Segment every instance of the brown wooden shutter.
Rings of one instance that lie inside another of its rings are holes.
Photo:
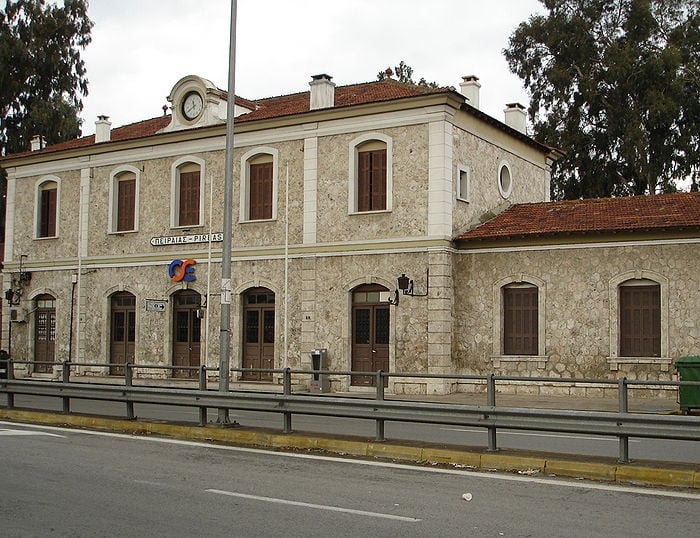
[[[371,152],[358,152],[358,166],[357,189],[357,211],[371,211],[371,199],[370,195],[371,189]]]
[[[273,163],[250,164],[249,191],[249,219],[253,220],[272,219],[273,166]]]
[[[377,211],[386,209],[387,186],[386,171],[386,149],[378,150],[358,152],[357,198],[357,211]]]
[[[199,225],[200,188],[200,171],[186,172],[180,173],[179,184],[180,190],[179,194],[180,198],[179,217],[178,225],[182,226],[195,225]]]
[[[658,285],[645,285],[641,286],[620,286],[620,301],[619,307],[620,313],[620,356],[627,357],[659,357],[661,352],[660,289]]]
[[[117,217],[117,223],[116,231],[129,231],[134,229],[135,219],[135,199],[136,179],[126,179],[118,182]]]
[[[386,150],[378,150],[372,152],[371,175],[372,179],[371,200],[371,209],[375,211],[386,209]]]
[[[534,287],[505,287],[503,291],[504,355],[538,355],[538,288]]]
[[[57,188],[41,190],[40,226],[39,227],[39,237],[54,237],[56,234],[56,216],[57,194]]]

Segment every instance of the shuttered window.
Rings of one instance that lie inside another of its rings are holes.
[[[620,356],[627,357],[661,357],[661,323],[660,300],[660,285],[624,285],[619,287],[620,337]]]
[[[199,225],[200,197],[200,171],[192,172],[180,172],[179,177],[179,216],[178,225],[182,226]]]
[[[387,153],[385,148],[380,150],[364,151],[358,151],[357,204],[357,211],[377,211],[386,209],[387,187]]]
[[[117,183],[117,208],[116,231],[129,231],[134,230],[135,218],[135,206],[136,184],[136,178],[132,178],[120,179]]]
[[[39,221],[38,232],[38,236],[43,238],[56,236],[57,187],[55,183],[48,183],[41,189],[40,194]]]
[[[273,162],[268,163],[250,164],[249,169],[249,220],[255,220],[272,219],[273,184]]]
[[[503,329],[504,335],[503,346],[505,355],[538,355],[538,287],[503,287]]]

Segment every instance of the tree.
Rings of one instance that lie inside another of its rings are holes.
[[[91,42],[90,32],[93,25],[87,14],[88,0],[64,0],[62,6],[42,0],[6,0],[4,10],[0,10],[0,155],[27,150],[32,136],[39,134],[50,144],[79,136],[81,121],[77,115],[82,109],[81,95],[87,95],[88,85],[84,63],[79,52]]]
[[[377,80],[384,80],[388,78],[392,78],[393,75],[396,75],[398,82],[408,84],[423,86],[433,88],[439,88],[440,86],[435,82],[428,83],[425,78],[422,77],[417,83],[412,79],[413,69],[402,60],[393,70],[387,67],[384,71],[380,71],[377,75]]]
[[[522,79],[530,95],[529,115],[534,127],[534,136],[542,142],[562,149],[567,154],[554,165],[552,175],[552,195],[555,199],[645,194],[676,191],[678,180],[691,179],[691,189],[697,190],[700,178],[700,10],[697,0],[541,0],[549,14],[532,16],[515,30],[504,53],[511,70]]]

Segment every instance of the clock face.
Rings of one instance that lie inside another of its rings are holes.
[[[197,92],[194,91],[187,94],[184,99],[182,103],[182,112],[186,119],[192,120],[199,116],[202,110],[203,106],[203,101],[201,95]]]

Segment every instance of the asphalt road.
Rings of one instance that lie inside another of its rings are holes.
[[[700,525],[700,494],[547,479],[357,461],[218,446],[171,440],[62,429],[0,422],[0,451],[3,463],[0,484],[0,533],[5,537],[158,537],[226,536],[231,537],[390,537],[537,536],[640,537],[695,536]]]
[[[554,433],[498,430],[498,448],[505,448],[597,456],[618,457],[619,441],[614,437]],[[470,447],[486,447],[488,443],[486,430],[439,425],[388,422],[385,426],[385,434],[388,439],[426,441]],[[700,448],[697,442],[631,438],[629,444],[630,458],[634,460],[652,460],[672,462],[700,463]],[[305,416],[293,416],[292,425],[295,431],[352,435],[373,439],[375,433],[375,423],[371,420],[366,420]],[[140,419],[183,421],[197,423],[199,417],[197,409],[155,405],[135,404],[135,412]],[[283,424],[281,414],[240,411],[230,411],[231,418],[244,426],[269,428],[282,430]],[[116,402],[105,402],[74,399],[71,404],[71,411],[108,416],[125,417],[125,406]],[[61,401],[57,398],[17,395],[15,399],[15,406],[37,409],[61,411]],[[208,413],[208,421],[217,421],[217,411],[211,408]]]

